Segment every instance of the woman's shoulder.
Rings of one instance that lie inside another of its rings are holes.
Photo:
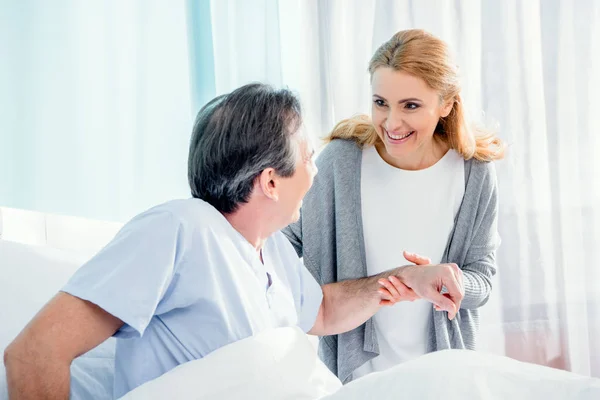
[[[342,187],[347,188],[357,186],[353,184],[360,177],[356,170],[360,170],[362,156],[362,150],[354,141],[345,139],[335,139],[328,143],[318,156],[316,162],[318,172],[314,180],[313,187],[308,193],[306,199],[305,204],[309,203],[314,196],[332,195],[335,190],[341,190]]]
[[[483,191],[493,191],[497,184],[497,180],[495,162],[493,161],[482,161],[473,158],[465,161],[465,165],[468,169],[468,180],[480,183],[476,186],[482,187]]]
[[[341,162],[345,165],[355,163],[360,160],[361,150],[360,146],[353,140],[349,139],[334,139],[326,145],[317,158],[317,165],[319,169],[324,168],[331,167]]]
[[[491,176],[491,175],[495,176],[496,172],[495,161],[486,161],[478,160],[474,158],[465,161],[465,163],[470,164],[470,167],[473,173],[484,176]]]

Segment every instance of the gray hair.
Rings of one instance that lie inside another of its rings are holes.
[[[301,110],[299,101],[288,89],[276,90],[267,85],[255,83],[243,86],[229,94],[220,96],[212,100],[199,111],[193,129],[188,158],[188,179],[192,196],[204,200],[223,213],[230,213],[249,200],[256,177],[267,168],[274,168],[278,175],[288,177],[294,174],[297,156],[297,147],[292,141],[292,136],[299,128],[302,122]]]

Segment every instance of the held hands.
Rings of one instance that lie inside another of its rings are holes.
[[[379,289],[383,299],[380,304],[390,306],[401,301],[411,301],[411,302],[420,298],[412,289],[407,286],[395,275],[391,275],[386,278],[379,278],[378,283],[383,287]],[[404,251],[403,256],[404,254],[405,259],[419,266],[423,266],[431,264],[431,260],[426,257]]]
[[[415,265],[406,266],[392,270],[387,278],[379,278],[378,283],[382,286],[379,290],[382,299],[380,305],[392,305],[400,301],[413,301],[420,298],[425,299],[433,303],[436,311],[447,311],[450,321],[454,318],[460,307],[461,302],[464,296],[464,289],[462,272],[456,264],[443,264],[431,265],[431,259],[404,251],[404,257]],[[447,289],[445,293],[439,293],[443,288]]]

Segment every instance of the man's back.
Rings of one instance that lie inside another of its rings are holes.
[[[182,363],[200,358],[221,347],[269,328],[298,325],[306,331],[312,327],[321,301],[321,290],[302,265],[288,241],[278,232],[265,243],[262,254],[263,262],[255,248],[213,207],[199,199],[171,201],[153,208],[134,218],[117,235],[115,239],[78,271],[62,291],[96,304],[125,323],[116,333],[117,341],[114,395],[119,397],[143,383],[159,376]]]

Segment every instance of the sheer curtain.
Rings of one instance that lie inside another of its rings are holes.
[[[20,0],[0,2],[0,130],[0,205],[13,207],[120,221],[124,221],[146,208],[168,199],[190,195],[186,179],[186,158],[194,108],[192,74],[189,52],[197,48],[188,43],[188,5],[185,1],[167,2],[155,0],[107,0],[93,1],[59,0],[49,2],[41,0]]]
[[[369,109],[370,100],[367,64],[374,49],[398,30],[421,27],[445,39],[454,49],[464,85],[464,97],[472,113],[490,124],[498,124],[501,137],[510,145],[507,159],[497,164],[501,201],[499,230],[504,241],[498,255],[499,269],[492,298],[482,311],[480,349],[523,360],[566,369],[579,373],[600,376],[600,227],[600,99],[600,79],[596,71],[600,71],[600,2],[559,0],[504,1],[482,0],[459,1],[357,0],[268,0],[249,2],[241,0],[211,1],[211,20],[214,50],[215,90],[219,94],[256,79],[290,87],[301,96],[309,129],[316,139],[323,136],[338,120]]]

